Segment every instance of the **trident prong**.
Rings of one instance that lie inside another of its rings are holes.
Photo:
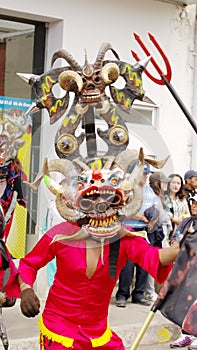
[[[147,56],[151,56],[150,60],[155,68],[159,74],[161,78],[162,79],[158,79],[149,73],[147,69],[144,70],[145,74],[154,82],[157,84],[162,85],[166,85],[169,90],[188,120],[190,124],[196,133],[197,133],[197,125],[195,121],[174,89],[170,82],[172,75],[171,67],[169,61],[167,57],[164,53],[160,46],[152,34],[148,33],[150,39],[157,49],[161,55],[165,63],[167,72],[166,75],[164,74],[154,59],[151,55],[149,51],[144,44],[139,36],[135,33],[134,32],[134,37],[141,47],[146,54]],[[140,59],[137,54],[133,51],[131,50],[132,55],[135,59],[136,61],[140,61]]]
[[[165,74],[164,74],[155,60],[151,55],[151,54],[145,45],[142,41],[140,37],[140,36],[135,33],[134,32],[134,37],[135,39],[139,44],[147,56],[151,56],[150,60],[160,76],[164,76],[167,81],[170,82],[172,76],[172,72],[171,67],[169,61],[167,57],[158,43],[152,34],[148,33],[150,39],[154,45],[157,49],[164,61],[166,68],[167,73]],[[162,85],[166,84],[165,83],[162,79],[158,79],[155,77],[146,69],[144,72],[149,78],[157,84]],[[136,59],[134,60],[139,61],[140,59],[137,54],[133,51],[131,49],[132,56]]]

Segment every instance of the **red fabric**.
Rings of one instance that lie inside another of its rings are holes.
[[[75,338],[75,341],[73,345],[72,350],[90,350],[94,349],[117,350],[124,350],[125,348],[121,339],[113,332],[112,331],[112,336],[109,342],[106,344],[97,348],[93,348],[91,343],[89,339],[85,338],[83,335],[79,334],[78,335],[76,340]],[[52,342],[52,343],[45,337],[44,343],[45,347],[45,350],[65,350],[65,347],[62,345],[56,342]],[[41,347],[40,345],[40,349],[42,349]]]
[[[54,333],[76,339],[79,333],[83,334],[86,337],[96,338],[102,336],[107,327],[108,308],[113,290],[121,270],[124,266],[127,258],[143,267],[143,269],[147,269],[159,283],[163,283],[171,270],[171,266],[160,266],[158,248],[152,247],[143,239],[139,237],[121,237],[120,244],[119,256],[117,264],[117,274],[115,279],[110,278],[109,271],[109,242],[105,243],[104,248],[103,265],[100,257],[95,272],[91,278],[86,277],[86,248],[84,240],[78,241],[67,241],[63,240],[50,244],[53,237],[57,234],[67,234],[71,235],[78,231],[79,227],[67,222],[63,222],[49,230],[40,240],[29,254],[20,261],[19,270],[22,280],[32,286],[36,278],[37,271],[56,256],[57,271],[54,278],[54,282],[49,291],[43,315],[43,320],[46,327]],[[20,293],[16,278],[10,280],[6,288],[6,292],[19,297]]]

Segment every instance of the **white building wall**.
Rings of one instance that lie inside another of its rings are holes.
[[[46,1],[35,0],[30,2],[25,0],[0,0],[0,8],[1,14],[47,22],[48,31],[46,49],[46,70],[50,68],[50,60],[54,51],[61,48],[68,50],[80,64],[84,64],[84,49],[87,48],[90,63],[94,61],[101,44],[105,42],[110,42],[115,50],[119,53],[121,60],[134,64],[134,60],[131,55],[130,50],[135,51],[142,59],[146,57],[133,37],[134,32],[139,35],[163,71],[166,72],[164,63],[148,37],[148,32],[155,36],[168,58],[172,68],[172,78],[171,83],[191,114],[195,113],[196,118],[197,105],[195,97],[196,89],[196,6],[192,5],[186,7],[154,0],[103,0],[98,1],[86,0],[76,0],[70,1],[66,0]],[[143,82],[146,95],[154,101],[159,107],[159,114],[156,128],[143,128],[139,126],[134,126],[133,135],[136,144],[142,143],[160,158],[166,156],[169,152],[171,157],[167,167],[163,169],[167,175],[174,172],[184,175],[185,171],[191,168],[197,169],[196,148],[197,144],[196,135],[183,113],[166,86],[160,86],[155,84],[144,74]],[[56,157],[53,146],[54,136],[57,125],[50,127],[47,113],[43,112],[43,119],[44,124],[41,148],[41,159],[47,156],[51,159]],[[50,198],[49,192],[41,187],[40,194],[38,225],[38,232],[41,233],[42,219],[46,212],[47,203]],[[160,78],[150,63],[148,68],[155,77]]]

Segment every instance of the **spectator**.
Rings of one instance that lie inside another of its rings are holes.
[[[197,192],[197,171],[191,170],[190,170],[185,173],[184,178],[185,182],[184,189],[187,195],[187,199],[189,199],[189,197],[193,197]]]
[[[165,192],[166,191],[168,183],[171,180],[165,176],[164,173],[158,171],[149,176],[149,180],[150,186],[153,190],[158,200],[159,217],[158,224],[160,227],[160,240],[154,241],[156,242],[151,242],[151,245],[156,245],[160,247],[165,247],[169,246],[168,241],[168,234],[171,227],[170,217],[167,213],[165,209],[164,191]],[[146,285],[146,289],[144,294],[146,299],[151,301],[155,301],[157,298],[157,294],[155,290],[155,282],[152,276],[148,275]]]
[[[169,246],[168,241],[168,237],[172,227],[171,224],[170,216],[166,209],[165,197],[165,193],[167,189],[168,184],[170,180],[170,178],[165,176],[164,173],[157,171],[152,174],[149,179],[150,186],[153,190],[157,197],[159,205],[158,209],[159,209],[160,214],[159,221],[162,225],[164,236],[164,238],[162,242],[162,247],[166,247]]]
[[[132,296],[132,303],[136,303],[147,306],[151,305],[151,302],[144,298],[144,294],[146,286],[146,281],[149,274],[138,265],[128,260],[127,260],[125,265],[120,274],[119,279],[119,285],[118,290],[116,294],[116,305],[119,307],[126,307],[126,303],[130,296]],[[157,207],[158,203],[157,198],[152,190],[148,184],[146,184],[148,174],[152,173],[147,165],[145,164],[143,177],[140,184],[143,186],[143,201],[142,206],[140,210],[136,215],[129,219],[123,222],[124,224],[131,227],[135,231],[140,231],[146,229],[149,222],[144,213],[145,210],[153,206]],[[135,284],[134,288],[130,294],[131,283],[134,277],[134,268],[135,270]],[[132,169],[129,171],[132,172]]]
[[[146,218],[147,218],[149,222],[147,225],[148,231],[147,229],[148,235],[148,239],[151,245],[154,246],[162,247],[162,241],[164,237],[162,226],[159,222],[159,211],[156,207],[152,206],[144,211],[144,214]]]
[[[149,220],[149,224],[147,225],[148,229],[147,232],[149,241],[152,246],[162,247],[162,241],[164,237],[162,225],[159,222],[159,210],[155,207],[153,212],[153,207],[150,208],[146,209],[144,213],[148,220]],[[150,301],[154,301],[156,300],[158,296],[156,292],[155,291],[155,282],[153,278],[149,275],[148,276],[146,285],[146,289],[144,295],[145,299]]]
[[[177,227],[183,219],[185,217],[190,216],[190,213],[188,205],[186,198],[187,197],[185,192],[183,188],[183,181],[182,177],[178,174],[172,174],[168,177],[171,179],[168,185],[165,198],[166,205],[166,209],[169,213],[171,218],[172,228],[172,232],[171,230],[170,236],[176,231]]]
[[[190,205],[191,217],[183,219],[180,224],[179,224],[177,229],[180,233],[181,236],[186,234],[188,233],[192,233],[197,230],[197,194],[195,194],[195,196],[189,198]],[[188,350],[196,350],[197,348],[197,338],[188,334],[184,334],[182,331],[179,337],[179,338],[172,343],[170,345],[171,348],[182,348],[188,346]],[[177,236],[175,232],[171,239],[171,245],[177,240]]]

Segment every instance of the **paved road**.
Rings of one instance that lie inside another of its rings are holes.
[[[39,316],[29,319],[22,315],[20,311],[20,302],[18,299],[15,306],[11,308],[3,309],[3,319],[7,332],[10,344],[9,350],[39,350],[38,340],[39,332],[37,323]],[[150,311],[150,307],[146,307],[128,302],[127,307],[125,308],[117,308],[112,298],[109,310],[109,322],[112,329],[117,332],[124,342],[126,350],[130,350],[132,344],[135,340],[146,318]],[[167,320],[158,312],[157,312],[149,327],[139,345],[137,350],[169,350],[170,338],[172,342],[177,336],[177,329],[172,323]],[[0,350],[4,349],[0,339]],[[44,304],[44,300],[41,300],[42,308]]]

